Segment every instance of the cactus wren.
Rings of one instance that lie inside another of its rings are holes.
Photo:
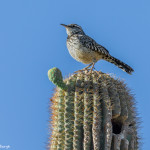
[[[85,68],[89,68],[92,64],[92,69],[97,61],[101,59],[102,59],[114,64],[121,69],[129,74],[131,74],[134,70],[129,66],[118,59],[110,55],[108,50],[94,41],[93,39],[86,35],[81,27],[82,26],[80,26],[76,24],[68,24],[70,25],[60,24],[66,28],[66,31],[68,35],[67,40],[67,47],[71,56],[76,60],[85,64],[91,64]]]

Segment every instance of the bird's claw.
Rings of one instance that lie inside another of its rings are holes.
[[[73,72],[75,73],[82,72],[87,72],[85,71],[89,72],[90,69],[87,68],[83,68],[83,69]]]
[[[94,68],[95,70],[94,65],[90,64],[90,65],[80,70],[74,72],[74,73],[83,72],[92,73],[92,72]],[[90,69],[89,67],[92,65],[92,67]]]

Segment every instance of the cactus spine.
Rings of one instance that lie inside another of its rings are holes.
[[[48,74],[49,78],[53,83],[57,85],[56,91],[52,99],[52,132],[49,149],[52,150],[138,150],[137,120],[137,119],[134,107],[134,100],[126,86],[122,81],[113,78],[109,75],[101,72],[92,71],[91,73],[85,72],[80,72],[71,76],[63,81],[61,73],[59,69],[55,68],[49,70]]]

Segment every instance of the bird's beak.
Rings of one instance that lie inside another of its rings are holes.
[[[67,27],[67,25],[63,24],[59,24],[65,27]]]

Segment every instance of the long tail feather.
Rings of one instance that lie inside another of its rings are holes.
[[[128,65],[116,58],[110,55],[108,56],[103,60],[105,60],[114,64],[121,69],[129,74],[131,74],[134,70]]]

